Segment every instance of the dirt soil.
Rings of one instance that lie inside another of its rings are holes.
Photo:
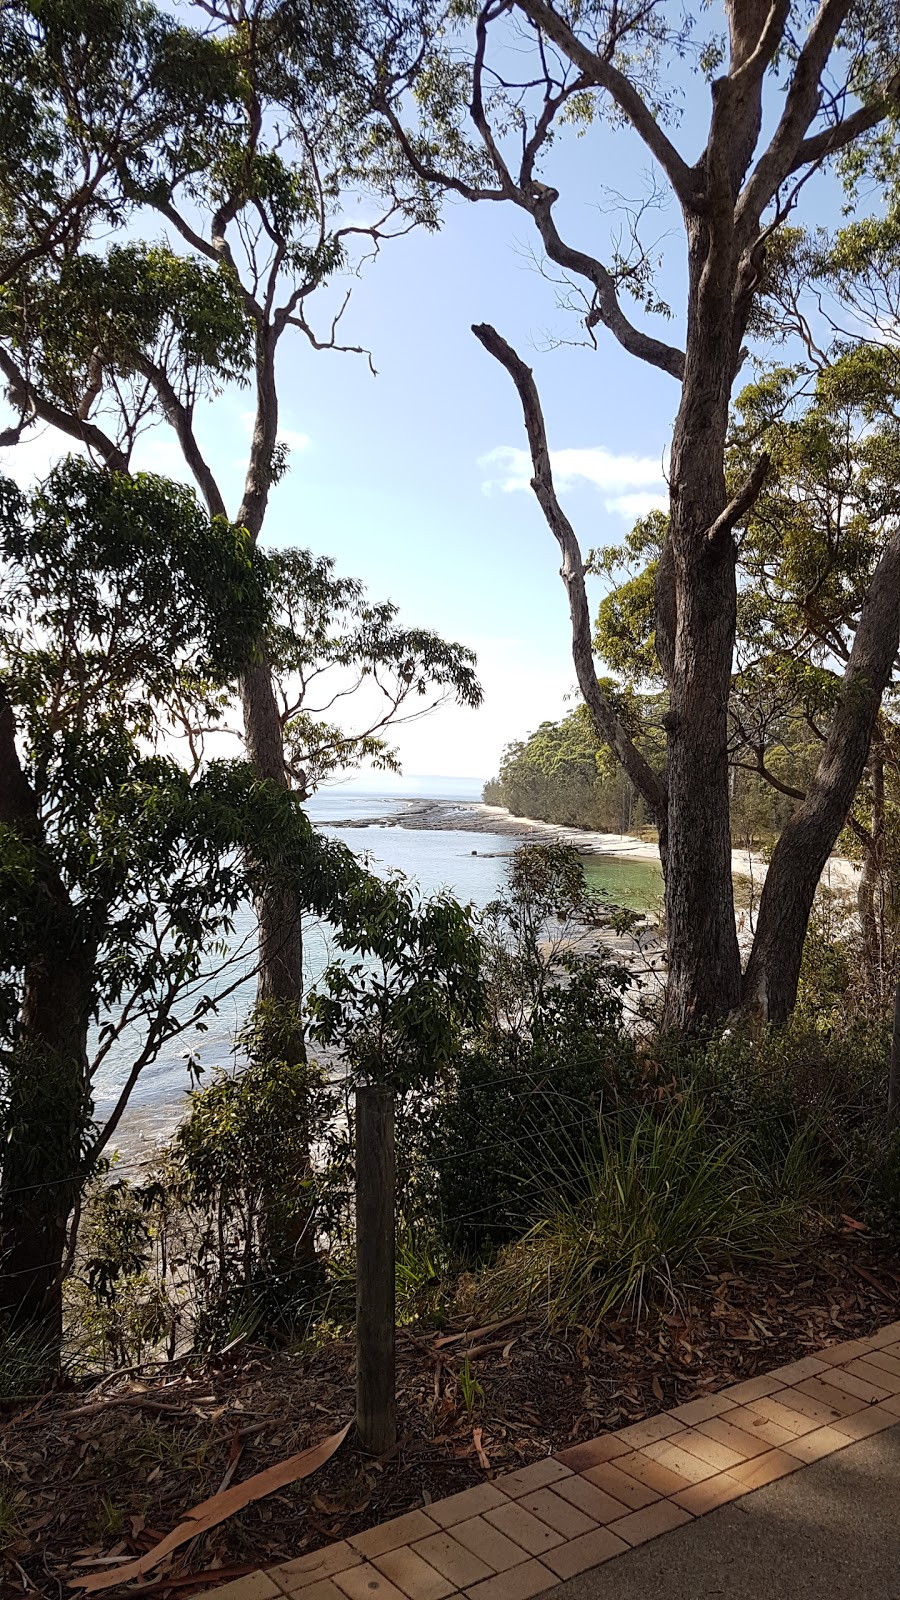
[[[549,1332],[536,1323],[401,1330],[398,1346],[399,1447],[385,1460],[366,1459],[349,1439],[320,1472],[254,1503],[168,1557],[142,1584],[107,1588],[105,1595],[184,1596],[355,1532],[562,1447],[785,1363],[835,1341],[868,1334],[900,1315],[900,1260],[867,1240],[848,1220],[847,1232],[821,1240],[801,1259],[707,1279],[680,1312],[609,1324],[593,1336],[580,1329]],[[63,1599],[73,1575],[104,1571],[148,1550],[200,1501],[325,1438],[351,1419],[354,1407],[353,1342],[335,1341],[316,1350],[294,1353],[250,1349],[124,1373],[24,1402],[0,1402],[0,1593]]]

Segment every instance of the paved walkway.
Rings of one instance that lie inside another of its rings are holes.
[[[851,1341],[566,1451],[213,1592],[214,1600],[463,1600],[523,1600],[556,1587],[560,1600],[654,1600],[702,1600],[715,1596],[772,1600],[900,1600],[900,1322],[865,1340]]]
[[[558,1587],[551,1600],[707,1600],[727,1596],[729,1600],[896,1600],[900,1597],[900,1425],[841,1451],[690,1524]]]

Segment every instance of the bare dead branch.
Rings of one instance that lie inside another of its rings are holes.
[[[666,800],[664,786],[628,735],[599,684],[593,660],[592,636],[583,562],[577,537],[556,496],[542,410],[532,371],[490,324],[474,325],[472,331],[487,351],[507,370],[515,385],[521,402],[534,472],[532,488],[562,553],[561,575],[568,595],[572,630],[572,653],[579,685],[599,738],[610,747],[645,802],[663,837],[666,823]]]

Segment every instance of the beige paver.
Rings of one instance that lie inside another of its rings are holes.
[[[768,1452],[734,1469],[730,1474],[749,1490],[758,1488],[800,1468],[803,1464],[795,1457],[782,1450],[776,1449]]]
[[[821,1424],[815,1419],[803,1414],[791,1406],[790,1398],[793,1391],[783,1391],[776,1396],[764,1397],[754,1403],[749,1409],[778,1426],[793,1437],[799,1437]]]
[[[865,1380],[885,1390],[889,1393],[900,1393],[900,1373],[895,1372],[874,1363],[870,1355],[850,1362],[844,1371],[849,1374]]]
[[[900,1376],[900,1361],[884,1349],[874,1349],[864,1358],[866,1365],[877,1371],[885,1371],[893,1375]]]
[[[752,1437],[761,1440],[770,1448],[776,1448],[791,1438],[797,1437],[792,1431],[783,1427],[756,1411],[756,1401],[752,1404],[742,1407],[729,1414],[729,1420]]]
[[[530,1560],[522,1566],[512,1568],[468,1589],[469,1600],[530,1600],[531,1596],[555,1585],[558,1581],[556,1574],[538,1560]]]
[[[415,1510],[395,1519],[364,1531],[357,1535],[350,1536],[349,1543],[369,1559],[393,1549],[412,1542],[438,1530],[438,1524],[422,1511]]]
[[[351,1547],[347,1541],[343,1540],[317,1550],[300,1556],[271,1570],[271,1574],[281,1586],[290,1593],[294,1593],[332,1575],[337,1572],[361,1563],[362,1557],[359,1551]]]
[[[558,1495],[552,1486],[521,1497],[517,1503],[559,1533],[566,1539],[570,1540],[590,1531],[597,1525],[592,1517],[574,1504]]]
[[[636,1452],[631,1455],[621,1458],[618,1464],[620,1470],[657,1492],[661,1496],[666,1496],[688,1486],[689,1482],[700,1481],[694,1477],[687,1478],[645,1452]]]
[[[515,1499],[530,1491],[540,1489],[569,1475],[570,1469],[553,1456],[548,1456],[512,1473],[501,1475],[496,1481],[497,1486],[506,1497]]]
[[[428,1515],[439,1527],[446,1528],[505,1503],[506,1498],[492,1483],[482,1483],[474,1486],[445,1499],[431,1504],[428,1508]]]
[[[612,1526],[609,1531],[620,1537],[630,1546],[638,1545],[693,1520],[690,1513],[670,1500],[661,1500],[656,1504],[633,1513]]]
[[[595,1468],[588,1469],[583,1475],[587,1480],[602,1489],[631,1510],[640,1509],[652,1503],[661,1496],[659,1492],[622,1471],[613,1463],[605,1463]]]
[[[665,1440],[646,1446],[642,1453],[649,1456],[671,1472],[683,1479],[688,1483],[697,1483],[713,1475],[718,1469],[702,1458],[681,1447],[679,1439]]]
[[[668,1412],[628,1426],[619,1431],[618,1438],[633,1450],[641,1449],[648,1444],[657,1442],[677,1434],[683,1425]]]
[[[331,1578],[323,1578],[303,1587],[303,1600],[347,1600]],[[279,1591],[292,1597],[300,1592],[282,1582]],[[268,1575],[278,1582],[279,1577],[278,1569],[271,1569]]]
[[[264,1572],[255,1572],[225,1584],[213,1591],[208,1600],[238,1600],[276,1600],[280,1600],[281,1592],[275,1582]]]
[[[686,1430],[678,1439],[678,1448],[694,1455],[718,1472],[727,1471],[729,1467],[749,1457],[747,1453],[725,1445],[706,1434],[698,1428]]]
[[[900,1340],[900,1322],[895,1322],[885,1326],[869,1337],[868,1342],[871,1347],[880,1348]]]
[[[850,1442],[844,1434],[829,1426],[824,1426],[784,1446],[785,1452],[795,1456],[804,1463],[812,1462],[847,1446]]]
[[[567,1448],[556,1454],[556,1459],[560,1461],[574,1472],[583,1472],[587,1469],[629,1452],[631,1447],[622,1442],[617,1434],[607,1434],[594,1439]]]
[[[736,1412],[726,1417],[713,1418],[706,1422],[698,1424],[695,1431],[726,1447],[743,1459],[748,1459],[770,1447],[767,1442],[733,1420]]]
[[[803,1416],[808,1417],[819,1426],[828,1426],[843,1413],[834,1406],[821,1399],[817,1399],[796,1386],[779,1397],[787,1407]]]
[[[439,1532],[417,1543],[413,1548],[419,1555],[458,1588],[463,1589],[492,1575],[492,1567],[455,1538],[453,1532]]]
[[[844,1363],[864,1354],[869,1346],[865,1340],[857,1339],[851,1339],[826,1348],[819,1352],[819,1358],[825,1363],[831,1365],[839,1365]]]
[[[784,1386],[777,1375],[761,1376],[742,1381],[730,1387],[726,1392],[735,1404],[744,1405],[774,1393]]]
[[[893,1413],[895,1416],[900,1417],[900,1396],[890,1396],[883,1401],[879,1402],[880,1407],[884,1410]]]
[[[852,1441],[860,1440],[896,1425],[898,1418],[883,1407],[872,1406],[836,1421],[833,1425],[836,1430]]]
[[[777,1370],[777,1375],[781,1381],[787,1385],[791,1385],[817,1375],[828,1369],[826,1363],[817,1357],[809,1356],[798,1360]]]
[[[736,1403],[726,1391],[718,1393],[701,1396],[675,1407],[670,1415],[689,1427],[723,1414],[734,1407]]]
[[[831,1369],[828,1374],[827,1380],[822,1378],[813,1378],[797,1386],[801,1391],[827,1402],[842,1414],[848,1415],[868,1402],[856,1395],[852,1395],[832,1381],[839,1369]]]
[[[701,1516],[747,1493],[747,1487],[729,1474],[723,1472],[673,1496],[675,1502],[695,1516]]]
[[[446,1600],[454,1591],[455,1585],[423,1559],[416,1551],[406,1545],[373,1559],[372,1564],[411,1600]]]
[[[891,1391],[888,1387],[876,1384],[858,1375],[847,1367],[835,1367],[830,1369],[827,1380],[828,1384],[865,1403],[874,1403],[885,1399]]]
[[[457,1540],[494,1571],[499,1572],[521,1563],[527,1559],[527,1552],[482,1517],[476,1517],[453,1525],[453,1537]]]
[[[565,1579],[600,1565],[615,1556],[624,1553],[630,1546],[607,1528],[598,1528],[547,1553],[542,1560],[552,1569],[560,1579]]]
[[[350,1600],[406,1600],[401,1591],[373,1565],[365,1561],[359,1566],[347,1569],[335,1575],[334,1582]]]
[[[629,1508],[582,1475],[574,1475],[554,1487],[554,1493],[562,1497],[585,1513],[597,1524],[606,1524],[625,1514]]]
[[[563,1536],[528,1511],[518,1502],[511,1502],[485,1514],[485,1519],[534,1556],[564,1541]]]

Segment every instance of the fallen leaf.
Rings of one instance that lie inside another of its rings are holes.
[[[174,1550],[247,1506],[288,1484],[310,1475],[331,1458],[348,1434],[352,1422],[315,1446],[285,1460],[192,1508],[181,1523],[147,1554],[115,1571],[72,1580],[72,1586],[93,1592],[143,1576]]]

